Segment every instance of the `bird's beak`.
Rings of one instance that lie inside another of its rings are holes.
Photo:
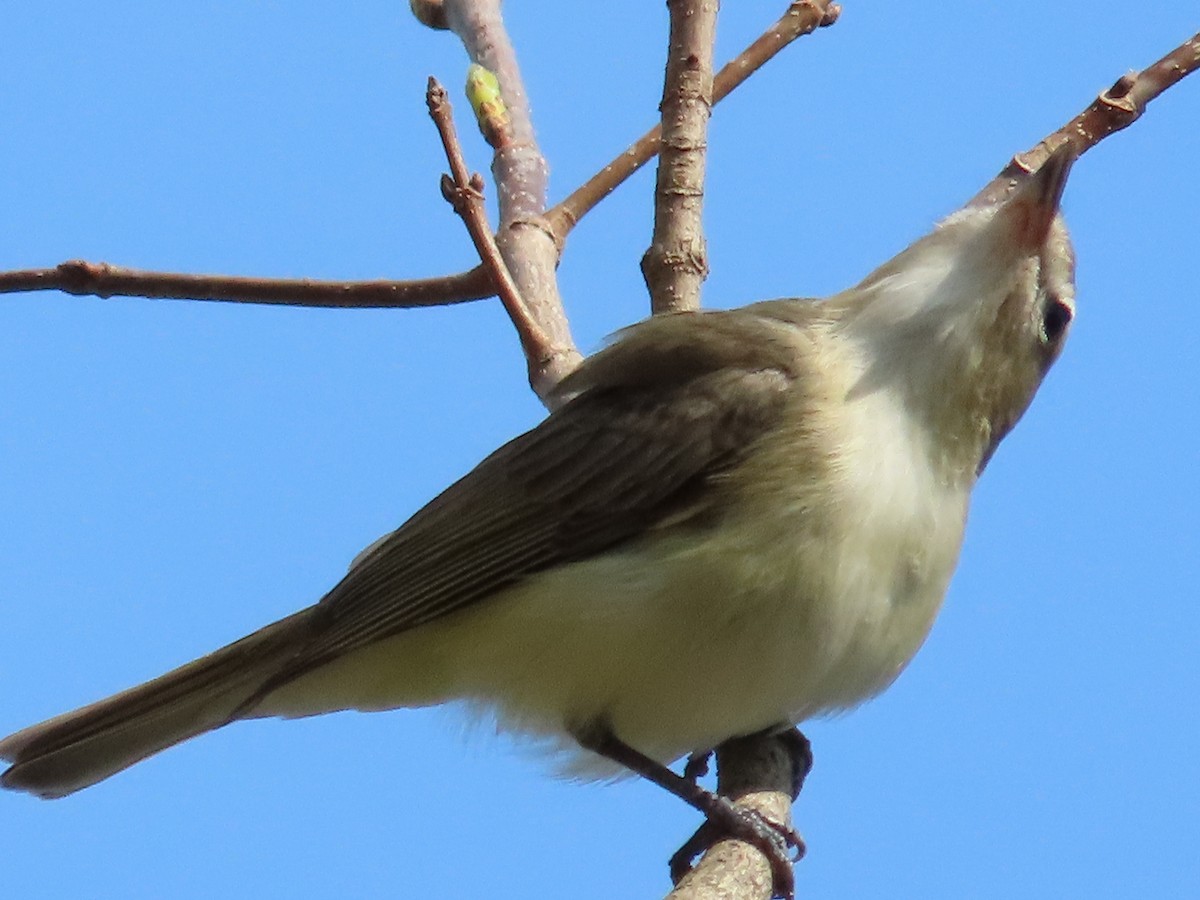
[[[1013,225],[1014,237],[1023,250],[1033,251],[1041,248],[1046,240],[1055,217],[1058,213],[1063,193],[1070,170],[1078,154],[1070,143],[1066,142],[1054,151],[1038,170],[1028,176],[1028,180],[1018,186],[1015,192],[1005,201],[1002,215]]]

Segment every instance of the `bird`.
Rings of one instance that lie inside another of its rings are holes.
[[[726,741],[855,707],[887,688],[917,653],[939,612],[959,555],[972,489],[999,444],[1021,417],[1062,348],[1075,312],[1074,254],[1059,207],[1075,154],[1066,145],[995,198],[977,198],[849,289],[822,299],[774,299],[738,308],[657,315],[624,330],[560,382],[546,419],[495,451],[396,529],[366,549],[325,596],[302,610],[141,685],[0,739],[1,786],[53,799],[71,795],[179,742],[241,720],[464,703],[508,731],[554,748],[566,773],[604,779],[631,760],[641,774]]]

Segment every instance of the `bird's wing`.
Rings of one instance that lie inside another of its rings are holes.
[[[535,429],[504,446],[365,554],[318,604],[145,684],[0,740],[0,757],[14,764],[0,776],[0,786],[56,797],[79,790],[169,746],[242,716],[274,689],[346,653],[472,604],[534,572],[592,555],[646,531],[698,515],[714,515],[712,479],[731,469],[778,420],[797,376],[799,330],[791,305],[734,314],[712,313],[653,320],[635,327],[563,382],[562,390],[572,398]]]
[[[261,693],[355,649],[463,608],[537,571],[593,555],[669,520],[673,522],[704,512],[710,479],[736,465],[748,448],[777,422],[796,374],[796,349],[787,333],[796,331],[774,317],[714,312],[651,320],[634,327],[563,382],[562,391],[573,397],[534,429],[503,446],[366,553],[315,608],[310,641]]]

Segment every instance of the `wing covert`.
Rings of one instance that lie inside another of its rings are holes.
[[[794,376],[775,321],[753,320],[754,334],[731,335],[728,313],[692,314],[691,330],[710,338],[710,322],[736,350],[732,366],[718,354],[698,355],[695,342],[677,341],[689,354],[679,367],[659,358],[647,362],[638,331],[656,320],[634,327],[629,336],[591,359],[564,386],[582,385],[573,398],[535,428],[504,445],[365,554],[317,606],[312,639],[274,685],[370,643],[461,609],[537,571],[593,555],[658,525],[704,512],[709,480],[736,465],[748,448],[777,422]]]

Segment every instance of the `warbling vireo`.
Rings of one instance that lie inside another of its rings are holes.
[[[560,384],[561,405],[536,428],[505,445],[357,559],[346,576],[316,604],[141,686],[22,730],[0,741],[4,787],[61,798],[174,744],[239,719],[411,707],[463,700],[495,716],[501,728],[559,743],[574,774],[612,774],[612,765],[578,744],[622,760],[617,746],[665,763],[725,740],[857,705],[889,686],[922,644],[938,611],[958,556],[971,488],[999,442],[1021,416],[1060,349],[1074,311],[1073,256],[1057,207],[1073,156],[1065,147],[1000,201],[963,208],[853,288],[823,300],[776,300],[735,310],[662,315],[629,328]]]

